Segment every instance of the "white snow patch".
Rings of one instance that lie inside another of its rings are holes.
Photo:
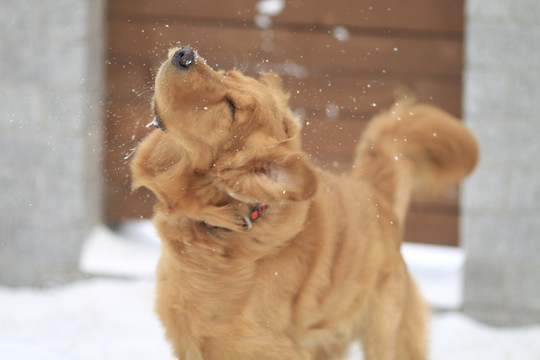
[[[343,26],[337,26],[332,29],[332,34],[337,40],[342,41],[346,41],[350,39],[350,34],[347,28]]]
[[[48,359],[53,360],[138,359],[143,360],[172,359],[169,348],[162,335],[163,331],[153,310],[154,284],[150,281],[127,281],[98,279],[83,281],[67,286],[47,290],[0,288],[0,353],[2,359]]]
[[[114,232],[104,226],[99,226],[94,229],[87,240],[84,247],[80,262],[81,271],[85,273],[96,275],[105,275],[122,276],[147,279],[153,279],[155,270],[159,256],[159,240],[152,224],[148,221],[135,222],[125,223],[120,229],[120,233]]]
[[[256,7],[259,14],[270,16],[275,16],[279,14],[283,11],[285,5],[285,1],[283,0],[262,0],[257,3]]]
[[[463,270],[465,258],[463,250],[459,248],[443,246],[428,245],[409,243],[404,243],[402,247],[402,253],[411,274],[416,281],[423,296],[432,307],[439,309],[451,309],[456,310],[460,308],[462,304]]]

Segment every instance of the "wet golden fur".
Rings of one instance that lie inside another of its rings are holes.
[[[257,80],[235,72],[213,71],[200,57],[187,71],[178,68],[169,60],[178,49],[172,49],[157,75],[153,109],[166,131],[154,130],[139,146],[132,164],[134,187],[145,186],[157,195],[154,222],[162,241],[162,253],[157,272],[157,293],[156,308],[176,357],[183,360],[208,359],[230,360],[253,359],[341,359],[351,341],[360,339],[366,359],[426,359],[427,312],[400,254],[401,234],[410,197],[414,192],[434,189],[458,182],[474,168],[478,156],[475,140],[465,127],[451,116],[431,106],[402,103],[372,119],[361,140],[352,171],[342,177],[317,169],[302,151],[299,134],[301,125],[288,108],[288,96],[283,92],[279,78],[271,74],[263,75]],[[270,207],[249,230],[242,226],[250,204],[265,203]],[[219,227],[208,229],[203,222]]]

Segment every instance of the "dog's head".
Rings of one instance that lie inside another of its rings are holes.
[[[301,124],[288,107],[288,95],[283,91],[280,77],[273,74],[262,74],[259,79],[248,77],[236,71],[215,71],[189,46],[169,50],[168,58],[162,65],[157,73],[153,103],[155,117],[154,124],[178,142],[183,148],[196,172],[214,176],[217,185],[235,198],[247,202],[276,200],[286,198],[294,200],[306,199],[315,192],[316,184],[311,163],[306,155],[302,153],[299,135]]]
[[[265,141],[264,145],[296,139],[301,125],[287,107],[288,96],[283,92],[280,78],[273,74],[262,74],[259,80],[245,76],[236,71],[213,71],[206,63],[190,46],[170,49],[168,58],[162,65],[157,75],[153,102],[154,112],[156,117],[155,124],[178,139],[190,154],[196,168],[210,166],[208,156],[216,157],[219,153],[244,150],[255,135],[262,135],[260,141]]]

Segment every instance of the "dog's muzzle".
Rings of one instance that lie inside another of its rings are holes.
[[[183,70],[188,70],[192,65],[196,63],[196,55],[194,50],[189,46],[185,46],[180,49],[176,51],[171,60],[172,64],[179,68]]]

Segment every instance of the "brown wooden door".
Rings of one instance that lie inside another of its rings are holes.
[[[304,121],[304,147],[318,165],[330,171],[338,172],[346,170],[351,162],[354,147],[367,120],[375,113],[389,106],[397,90],[405,88],[415,92],[419,100],[437,105],[459,117],[461,113],[461,97],[463,2],[452,0],[309,1],[305,0],[272,1],[235,0],[225,1],[197,0],[110,0],[108,4],[108,70],[106,167],[107,189],[107,219],[111,224],[129,218],[149,217],[155,199],[146,189],[131,193],[128,165],[132,151],[148,130],[144,125],[151,120],[150,105],[154,75],[168,48],[179,43],[192,45],[215,68],[237,68],[249,75],[271,70],[282,74],[292,95],[291,106]],[[456,245],[458,240],[458,193],[456,188],[436,198],[414,202],[406,226],[406,241]]]

